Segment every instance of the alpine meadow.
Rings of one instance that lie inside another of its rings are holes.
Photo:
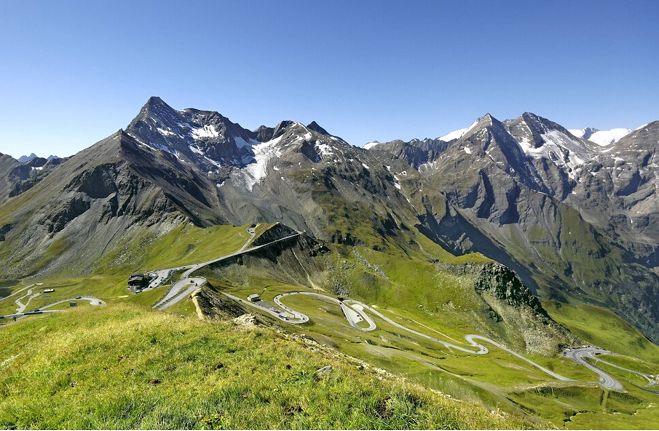
[[[659,425],[659,98],[657,49],[656,2],[432,2],[211,2],[29,2],[3,5],[0,50],[6,65],[0,77],[0,225],[0,429],[656,429]]]

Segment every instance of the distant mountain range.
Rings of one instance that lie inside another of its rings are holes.
[[[36,154],[32,153],[28,156],[24,155],[22,156],[17,159],[19,163],[24,163],[29,162],[35,159],[39,158]],[[47,160],[51,160],[60,158],[57,156],[51,155],[47,157]]]
[[[612,309],[655,341],[659,341],[659,205],[657,196],[659,120],[635,130],[570,130],[530,112],[503,122],[487,114],[468,127],[435,139],[370,143],[363,148],[353,146],[313,122],[307,125],[291,121],[249,130],[216,112],[191,109],[177,110],[153,96],[127,127],[69,158],[49,160],[29,157],[23,162],[0,155],[0,261],[4,277],[17,278],[62,273],[81,275],[92,273],[96,264],[124,241],[149,228],[163,233],[184,222],[202,226],[256,222],[279,222],[335,245],[423,251],[422,241],[432,241],[455,255],[477,251],[515,270],[527,286],[543,300],[596,304]]]

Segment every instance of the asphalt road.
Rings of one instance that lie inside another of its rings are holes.
[[[14,318],[14,319],[26,316],[59,312],[65,310],[46,310],[46,309],[62,303],[73,301],[87,301],[93,306],[105,306],[106,304],[104,301],[98,298],[90,296],[81,296],[77,297],[73,297],[60,300],[54,302],[43,306],[36,310],[28,312],[18,312],[14,314],[0,316],[0,319],[9,319]]]
[[[581,347],[583,348],[569,349],[563,352],[563,356],[572,360],[589,369],[599,375],[599,382],[602,387],[614,390],[622,390],[624,389],[621,383],[616,380],[610,375],[586,360],[586,358],[596,359],[594,354],[609,354],[612,352],[594,347]]]
[[[41,286],[44,284],[42,283],[35,283],[37,284],[32,284],[22,288],[5,297],[1,298],[0,297],[0,301],[7,299],[11,297],[15,296],[20,293],[35,286]]]
[[[655,380],[655,376],[650,374],[640,372],[619,366],[610,362],[604,360],[598,357],[594,357],[595,361],[599,363],[600,362],[609,366],[641,376],[645,378],[650,382],[656,381]],[[614,355],[616,354],[608,352],[607,355]]]
[[[343,300],[313,292],[299,292],[282,293],[273,299],[277,307],[260,305],[258,301],[252,302],[221,291],[224,296],[291,324],[303,324],[309,321],[309,317],[302,313],[294,310],[284,304],[281,299],[289,296],[298,295],[312,296],[325,301],[336,303],[341,309],[346,319],[351,326],[361,331],[367,332],[375,330],[377,326],[367,312],[381,319],[395,327],[449,348],[471,354],[484,355],[489,352],[488,348],[475,340],[490,344],[526,362],[532,366],[560,381],[575,381],[550,370],[521,355],[505,346],[489,338],[474,334],[469,334],[464,337],[468,345],[460,345],[435,338],[398,323],[384,315],[374,308],[355,300]],[[250,237],[237,252],[206,262],[171,270],[187,269],[182,275],[181,280],[174,284],[163,298],[152,307],[162,311],[174,305],[191,294],[208,281],[202,277],[190,278],[192,273],[204,267],[223,260],[266,247],[271,245],[301,235],[298,233],[255,247],[245,250],[255,236],[255,229],[249,228]],[[624,390],[623,386],[611,376],[599,368],[588,362],[585,358],[597,360],[622,370],[632,372],[652,380],[654,376],[623,368],[596,358],[594,354],[612,354],[605,350],[592,347],[576,348],[563,351],[563,357],[568,358],[593,371],[600,376],[599,382],[602,387],[614,390]],[[364,322],[368,326],[361,326]]]
[[[312,296],[320,299],[338,304],[341,308],[347,320],[351,326],[362,331],[371,331],[377,328],[376,323],[365,313],[367,311],[395,327],[442,345],[450,349],[454,349],[471,354],[484,355],[488,353],[488,349],[474,340],[478,339],[493,345],[521,359],[547,374],[561,381],[573,381],[538,364],[495,341],[485,337],[472,334],[465,336],[468,347],[461,346],[442,340],[437,339],[400,324],[394,321],[373,308],[358,301],[352,300],[339,301],[339,299],[313,292],[292,292],[279,295],[274,298],[274,302],[288,314],[283,316],[258,305],[258,302],[254,303],[246,301],[233,295],[221,292],[226,296],[249,306],[268,313],[285,322],[295,324],[302,324],[309,321],[309,317],[283,304],[282,299],[289,296],[298,295]],[[358,326],[362,322],[366,322],[368,327]]]
[[[147,288],[142,290],[151,290],[160,286],[166,283],[171,277],[174,271],[173,269],[167,269],[163,270],[154,271],[147,274],[152,277],[152,279],[149,284]]]
[[[206,279],[202,277],[191,278],[192,273],[206,266],[243,254],[255,251],[292,238],[299,236],[300,232],[270,242],[262,245],[246,249],[253,239],[255,235],[255,228],[248,228],[246,232],[250,235],[248,239],[238,251],[215,259],[210,261],[197,264],[191,266],[185,267],[186,271],[181,275],[181,279],[172,286],[165,296],[151,307],[160,310],[164,310],[174,305],[184,299],[201,286],[206,283]]]
[[[18,306],[16,310],[16,313],[22,313],[29,304],[31,300],[43,293],[40,292],[32,295],[33,289],[29,289],[25,295],[15,300],[16,305]],[[22,300],[27,297],[28,299],[23,305]]]

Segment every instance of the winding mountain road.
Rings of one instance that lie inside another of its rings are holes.
[[[372,307],[355,300],[342,300],[317,293],[300,291],[281,294],[274,298],[274,303],[286,313],[278,313],[266,307],[261,306],[258,302],[250,302],[224,292],[220,293],[230,298],[269,314],[283,321],[293,324],[303,324],[309,321],[309,317],[302,313],[294,310],[282,302],[284,298],[296,295],[312,296],[325,301],[335,303],[341,307],[345,317],[351,326],[359,330],[366,332],[376,329],[376,324],[368,315],[366,311],[397,328],[442,345],[450,349],[458,350],[469,354],[484,355],[489,352],[488,348],[476,341],[477,340],[493,345],[522,360],[548,375],[560,381],[573,382],[574,380],[563,376],[548,369],[501,344],[487,337],[471,334],[465,336],[468,346],[462,346],[435,338],[400,324],[391,319]],[[625,390],[623,385],[607,373],[586,360],[586,358],[592,359],[622,370],[645,377],[649,382],[653,382],[656,376],[621,367],[598,358],[594,355],[614,354],[606,350],[593,347],[571,348],[563,352],[563,357],[570,359],[598,374],[600,378],[599,383],[603,388],[619,391]],[[360,322],[366,322],[368,327],[360,326]],[[649,392],[658,393],[644,388],[640,388]]]
[[[574,380],[559,374],[525,357],[502,344],[484,336],[469,334],[465,336],[466,344],[460,345],[438,339],[403,325],[391,319],[372,307],[355,300],[343,300],[314,292],[297,291],[285,293],[275,296],[273,300],[277,307],[270,304],[261,305],[259,300],[252,302],[224,292],[219,292],[224,296],[291,324],[304,324],[310,320],[308,316],[285,305],[282,300],[287,297],[298,295],[310,296],[325,301],[337,304],[341,309],[348,323],[356,329],[366,332],[375,330],[377,326],[369,313],[397,328],[446,347],[470,354],[485,355],[490,350],[478,341],[490,344],[516,357],[555,379],[566,382],[573,382]],[[164,297],[152,307],[163,311],[181,301],[208,281],[202,277],[191,278],[192,273],[204,267],[220,261],[257,250],[299,236],[300,232],[275,240],[265,244],[247,249],[255,235],[255,229],[249,228],[250,237],[237,252],[206,262],[178,269],[186,269],[180,280],[173,285]],[[600,375],[599,384],[604,388],[621,391],[625,389],[622,384],[601,369],[588,362],[586,358],[597,360],[622,370],[632,372],[645,377],[651,381],[655,376],[637,372],[597,359],[595,355],[612,353],[605,350],[592,347],[569,349],[563,352],[563,357],[570,359]]]
[[[191,278],[192,273],[204,267],[227,259],[268,247],[274,244],[300,236],[301,232],[296,233],[255,247],[246,248],[252,241],[256,233],[255,228],[248,228],[247,230],[249,237],[240,249],[233,253],[205,262],[186,267],[176,268],[179,269],[186,269],[181,276],[181,279],[173,285],[164,297],[151,307],[160,310],[164,310],[176,304],[207,282],[206,278],[200,277]]]
[[[33,290],[34,289],[29,289],[25,295],[15,300],[16,305],[18,306],[16,310],[16,313],[22,313],[26,308],[28,306],[32,299],[42,294],[40,293],[32,294]],[[23,305],[22,300],[27,297],[28,298],[26,303],[24,304]]]
[[[650,382],[654,381],[656,376],[649,374],[640,372],[619,366],[610,362],[609,362],[597,357],[593,358],[596,362],[600,362],[609,366],[641,376],[645,378]],[[616,355],[616,354],[609,352],[605,354],[612,355]]]
[[[471,354],[484,355],[490,351],[474,340],[480,340],[493,345],[521,359],[545,373],[561,381],[573,381],[538,364],[497,342],[486,337],[472,334],[465,336],[468,346],[461,346],[429,336],[400,324],[394,321],[368,305],[354,300],[348,300],[342,301],[336,298],[313,292],[291,292],[278,295],[273,300],[286,314],[273,311],[266,307],[261,306],[258,302],[250,302],[229,294],[221,292],[225,296],[269,314],[280,320],[293,324],[302,324],[309,321],[309,317],[302,313],[294,310],[282,303],[282,298],[298,295],[311,296],[329,302],[335,303],[340,306],[347,320],[352,327],[365,332],[372,331],[377,328],[375,322],[368,316],[367,311],[395,327],[442,345],[448,348]],[[368,326],[364,327],[358,324],[365,321]]]
[[[0,316],[0,319],[15,319],[26,316],[59,312],[63,311],[65,310],[45,310],[59,304],[71,301],[87,301],[93,306],[105,306],[106,304],[104,301],[96,297],[90,296],[76,296],[78,297],[73,297],[59,300],[45,305],[36,310],[28,312],[23,312],[24,308],[20,311],[14,314]]]
[[[572,360],[596,373],[600,376],[599,382],[602,387],[614,390],[622,390],[624,389],[621,383],[616,380],[610,375],[586,360],[586,358],[596,359],[595,354],[608,354],[612,353],[606,350],[593,347],[582,347],[584,348],[570,349],[563,352],[563,356]]]

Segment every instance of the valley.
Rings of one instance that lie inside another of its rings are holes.
[[[193,109],[177,110],[152,96],[129,125],[70,158],[21,162],[3,158],[10,170],[0,180],[0,287],[0,331],[9,335],[0,359],[9,372],[0,407],[0,424],[9,428],[28,416],[44,425],[92,426],[81,418],[98,403],[66,389],[63,404],[82,403],[75,422],[50,422],[38,411],[24,412],[16,383],[21,380],[31,394],[40,393],[15,358],[21,343],[33,352],[43,340],[36,327],[48,328],[54,342],[69,345],[57,368],[45,359],[36,369],[61,376],[85,369],[73,384],[94,385],[92,376],[114,368],[103,360],[82,366],[77,359],[101,354],[100,348],[86,343],[83,351],[71,346],[87,336],[139,364],[117,371],[136,378],[131,387],[140,407],[134,410],[108,391],[106,401],[130,412],[123,427],[175,424],[181,427],[263,423],[239,413],[206,417],[179,403],[178,418],[167,422],[166,410],[152,418],[147,407],[161,390],[160,384],[189,363],[212,360],[212,349],[224,335],[246,345],[245,367],[259,378],[259,390],[270,393],[253,399],[255,411],[285,417],[280,426],[336,426],[338,422],[304,414],[314,408],[296,395],[295,381],[301,382],[303,397],[312,397],[313,385],[328,383],[326,391],[348,391],[346,381],[322,377],[329,360],[339,369],[366,371],[387,381],[387,388],[416,388],[454,412],[468,404],[481,424],[530,428],[646,428],[659,420],[657,404],[659,285],[655,261],[659,240],[652,226],[655,215],[654,139],[659,139],[657,121],[635,131],[596,135],[598,142],[529,112],[502,122],[487,114],[468,127],[436,139],[372,143],[366,148],[355,147],[313,122],[307,125],[291,121],[249,130],[216,112]],[[390,405],[369,389],[377,399],[350,420],[344,408],[331,405],[347,425],[380,427],[409,426],[426,419],[415,394],[402,404],[415,419],[386,413]],[[296,378],[288,376],[287,358],[270,350],[260,339],[289,351],[309,349],[317,360]],[[139,349],[132,355],[104,337],[111,332],[120,345],[121,325],[136,325],[136,331],[159,334],[152,345],[137,333],[124,336]],[[174,380],[193,394],[209,374],[192,367]],[[250,380],[244,369],[212,382],[216,390]],[[279,383],[295,394],[277,394],[266,370],[284,366]],[[201,336],[200,346],[188,346],[173,329]],[[165,353],[178,348],[194,353],[174,361]],[[76,317],[88,325],[75,329]],[[147,351],[159,356],[150,364]],[[42,405],[35,394],[31,405]]]
[[[418,384],[436,389],[450,396],[484,404],[488,408],[501,409],[513,415],[529,416],[568,428],[581,422],[571,416],[571,409],[578,410],[585,416],[594,413],[608,415],[618,412],[620,407],[586,407],[603,394],[625,394],[632,402],[624,411],[645,416],[652,422],[658,413],[653,408],[657,375],[634,370],[639,365],[648,370],[656,370],[657,364],[619,354],[612,357],[633,363],[630,368],[603,360],[601,356],[611,354],[608,350],[588,347],[570,347],[557,358],[538,355],[522,355],[502,343],[481,335],[467,333],[465,326],[452,327],[442,315],[421,313],[375,303],[369,305],[359,300],[333,296],[311,286],[290,285],[279,281],[253,280],[243,286],[225,284],[233,266],[246,268],[239,258],[251,255],[261,261],[269,248],[279,246],[280,257],[296,248],[303,232],[293,233],[276,225],[242,227],[245,240],[232,253],[201,263],[193,263],[170,269],[180,273],[180,279],[137,294],[129,294],[124,280],[116,291],[123,294],[105,301],[87,296],[70,297],[49,303],[54,305],[72,300],[90,300],[92,304],[122,308],[127,301],[151,305],[157,310],[187,315],[186,319],[209,316],[218,311],[226,317],[233,316],[222,307],[208,308],[199,301],[200,290],[205,289],[245,308],[236,315],[240,317],[246,309],[255,316],[257,323],[255,327],[277,327],[356,359],[366,361]],[[16,288],[10,298],[0,300],[3,307],[11,300],[15,306],[26,296],[36,299],[43,293],[32,293],[44,290],[51,284],[42,283]],[[549,389],[557,394],[531,409],[529,405],[519,399],[521,393],[544,391]],[[86,292],[84,283],[60,293],[55,290],[59,296]],[[365,261],[363,249],[358,259],[371,268],[376,265]],[[7,317],[37,318],[32,315],[21,314]],[[639,408],[645,401],[651,405],[645,411]],[[263,244],[253,245],[262,235],[265,239]],[[38,308],[47,314],[48,305],[42,305]],[[379,270],[383,277],[391,278],[385,271]],[[21,307],[26,310],[30,305],[21,302]],[[199,270],[205,275],[191,276]],[[229,279],[240,280],[234,273]],[[642,381],[634,379],[631,375],[642,377]],[[565,408],[563,415],[553,416]],[[207,269],[219,265],[222,269]],[[622,407],[626,401],[616,401]]]

